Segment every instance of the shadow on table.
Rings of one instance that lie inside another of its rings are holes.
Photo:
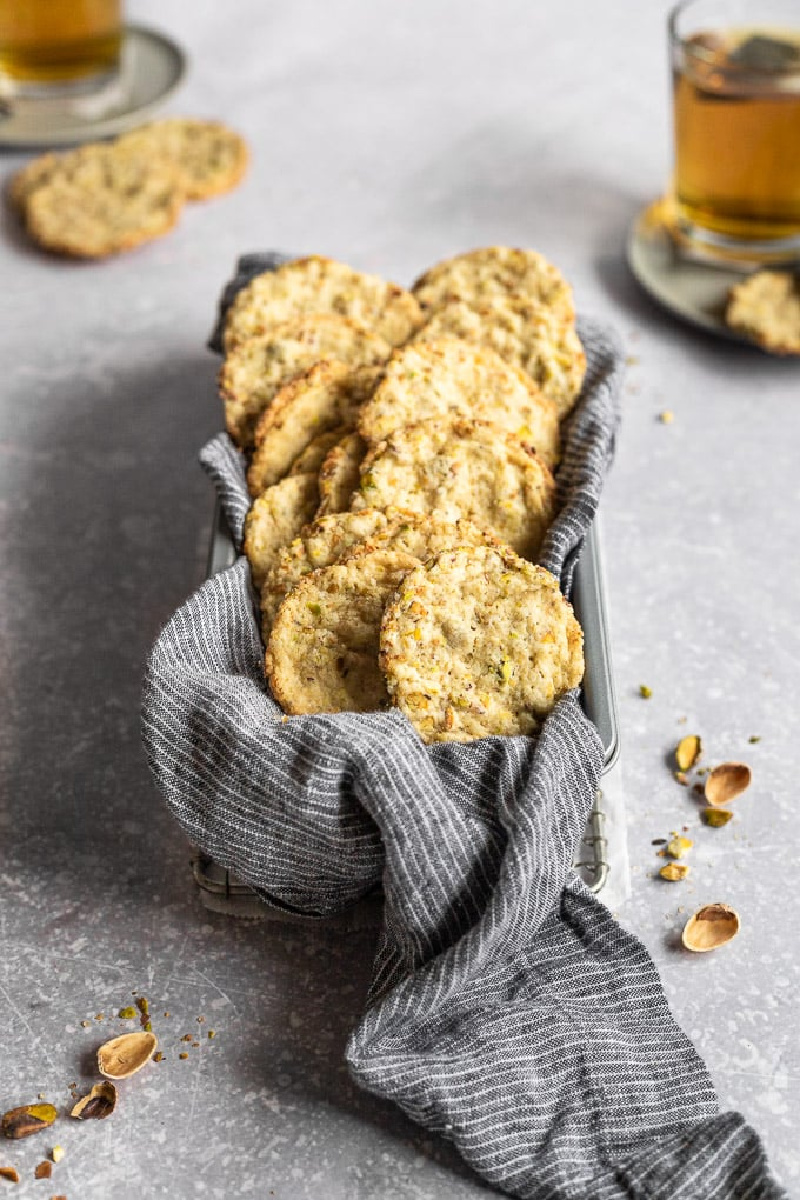
[[[281,1102],[349,1116],[356,1132],[371,1125],[412,1152],[448,1166],[462,1180],[474,1178],[454,1150],[410,1123],[395,1107],[362,1094],[350,1081],[343,1061],[344,1045],[364,1005],[374,951],[375,931],[348,936],[312,929],[240,921],[204,911],[191,879],[189,846],[152,783],[139,737],[140,693],[145,660],[160,626],[204,578],[213,512],[213,490],[196,462],[198,449],[222,424],[214,383],[216,360],[204,353],[151,362],[132,315],[131,352],[122,363],[108,356],[90,329],[79,379],[56,359],[42,358],[19,397],[19,433],[2,446],[18,505],[6,548],[7,622],[16,651],[7,675],[6,731],[16,729],[15,740],[0,737],[7,788],[0,799],[0,830],[3,835],[3,937],[18,949],[21,1007],[48,1039],[55,1019],[92,1022],[75,1041],[75,1078],[92,1076],[95,1044],[112,1033],[106,1022],[94,1023],[95,1008],[111,1019],[137,987],[163,1009],[156,1027],[164,1045],[172,1034],[162,1012],[230,997],[230,1006],[209,1018],[228,1026],[225,1047],[229,1087],[276,1090]],[[185,1089],[176,1084],[176,1119],[185,1119]],[[159,1101],[171,1113],[172,1092]]]

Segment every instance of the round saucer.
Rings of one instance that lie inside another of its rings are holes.
[[[112,136],[144,120],[175,91],[185,74],[186,60],[184,53],[172,40],[160,33],[142,26],[130,25],[124,29],[120,72],[118,77],[96,94],[70,98],[4,99],[0,108],[0,146],[38,147],[65,145]]]
[[[757,268],[753,266],[743,268],[692,259],[683,255],[669,232],[666,201],[662,199],[654,202],[639,212],[630,229],[626,249],[627,261],[635,277],[652,298],[679,317],[703,329],[728,339],[751,345],[756,344],[727,326],[724,317],[728,290]]]

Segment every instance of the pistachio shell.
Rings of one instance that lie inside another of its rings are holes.
[[[21,1106],[4,1113],[0,1122],[0,1128],[5,1136],[15,1140],[29,1136],[51,1126],[57,1117],[57,1109],[52,1105],[43,1103],[33,1105]]]
[[[743,792],[749,787],[752,776],[751,769],[745,763],[727,762],[714,768],[707,777],[705,783],[705,797],[708,803],[713,806],[723,805],[730,802]]]
[[[150,1059],[157,1046],[157,1040],[154,1034],[147,1032],[136,1032],[122,1035],[107,1042],[99,1048],[97,1055],[99,1073],[110,1079],[119,1079],[126,1078],[142,1068]]]
[[[702,743],[700,737],[696,735],[686,735],[679,743],[675,752],[675,758],[680,771],[684,772],[690,770],[700,758],[702,750]]]
[[[103,1082],[93,1086],[90,1092],[79,1100],[71,1110],[71,1116],[80,1119],[103,1119],[111,1115],[116,1107],[117,1091],[113,1083]]]
[[[692,952],[707,952],[713,950],[726,943],[738,934],[740,927],[739,915],[727,905],[716,903],[705,906],[694,913],[685,926],[682,936],[683,945]]]

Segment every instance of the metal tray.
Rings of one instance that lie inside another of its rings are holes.
[[[604,576],[598,523],[596,518],[587,535],[574,575],[572,602],[575,613],[584,631],[585,669],[582,692],[584,710],[598,730],[604,749],[603,775],[613,767],[619,756],[617,704],[612,674]],[[247,918],[269,918],[296,923],[319,923],[319,918],[303,917],[271,906],[252,889],[200,851],[194,851],[193,872],[204,904],[211,910]],[[602,787],[598,787],[592,812],[580,845],[576,868],[593,892],[599,892],[605,884],[609,870]],[[220,505],[216,504],[207,569],[209,577],[231,566],[237,557]],[[378,895],[368,897],[347,914],[331,919],[344,932],[377,924],[382,898]]]

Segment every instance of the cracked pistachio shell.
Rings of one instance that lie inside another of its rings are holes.
[[[17,1107],[4,1113],[0,1122],[0,1128],[3,1134],[8,1138],[16,1140],[32,1135],[52,1125],[57,1117],[57,1110],[53,1105],[45,1103]]]
[[[747,789],[750,785],[752,776],[751,769],[745,763],[727,762],[714,768],[706,777],[704,790],[707,802],[713,806],[717,806],[727,804]]]
[[[702,743],[700,737],[696,735],[686,735],[679,743],[675,752],[676,762],[681,772],[687,771],[694,767],[701,755],[702,749]]]
[[[157,1042],[155,1035],[149,1032],[136,1032],[122,1035],[107,1042],[99,1048],[97,1055],[98,1067],[100,1073],[110,1079],[120,1079],[128,1077],[139,1070],[148,1062],[156,1048]]]
[[[103,1119],[111,1115],[116,1107],[117,1091],[113,1083],[105,1081],[92,1087],[91,1091],[77,1102],[71,1110],[71,1116],[80,1119]]]
[[[739,933],[740,921],[738,914],[727,905],[716,903],[702,907],[691,916],[683,931],[682,942],[687,949],[693,952],[707,952],[715,949],[731,940]]]

